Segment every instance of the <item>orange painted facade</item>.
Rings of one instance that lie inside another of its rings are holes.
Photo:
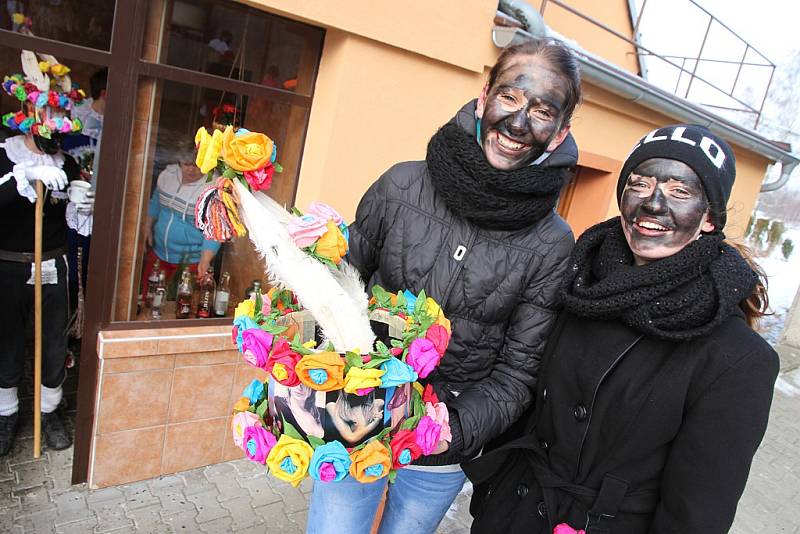
[[[417,2],[370,1],[330,2],[323,0],[247,0],[246,4],[327,28],[301,167],[296,203],[300,207],[319,199],[336,207],[351,220],[361,196],[373,181],[396,162],[424,158],[428,139],[462,104],[478,95],[500,50],[493,45],[491,37],[496,0]],[[650,130],[677,121],[588,83],[584,83],[584,101],[573,119],[573,132],[580,149],[580,164],[586,168],[579,175],[574,193],[564,213],[577,234],[592,224],[617,213],[614,191],[618,171],[631,146]],[[633,73],[639,72],[633,46],[550,2],[546,7],[544,21],[565,38]],[[739,176],[730,202],[729,233],[734,237],[744,232],[769,160],[735,145]],[[633,32],[626,1],[603,2],[571,0],[569,5],[629,37]],[[531,2],[538,9],[541,0]]]

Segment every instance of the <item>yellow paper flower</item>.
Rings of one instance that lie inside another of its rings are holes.
[[[72,70],[66,66],[62,64],[57,63],[50,67],[50,71],[56,76],[62,77],[69,73]]]
[[[357,481],[364,483],[373,482],[388,475],[391,468],[391,454],[386,446],[381,442],[377,440],[372,440],[363,448],[353,452],[350,456],[351,460],[350,473]]]
[[[240,172],[251,171],[263,168],[270,161],[273,149],[273,141],[267,136],[261,133],[251,132],[236,135],[231,125],[225,129],[223,137],[223,158],[230,167]]]
[[[248,410],[250,403],[250,399],[247,397],[241,397],[235,403],[233,408],[234,412],[243,412]]]
[[[195,143],[197,147],[197,155],[195,163],[204,174],[214,169],[217,165],[217,161],[221,152],[223,143],[223,134],[217,130],[211,135],[207,132],[205,128],[201,126],[198,130],[195,137]]]
[[[386,372],[379,369],[364,369],[356,367],[351,367],[344,379],[344,391],[347,393],[357,393],[357,390],[380,387],[381,381],[380,377]]]
[[[311,349],[315,348],[317,344],[316,340],[310,340],[306,342],[301,345],[306,348]]]
[[[338,353],[330,352],[322,352],[304,356],[299,360],[295,367],[295,371],[300,381],[312,389],[322,391],[329,391],[341,389],[344,381],[344,362]]]
[[[50,63],[47,61],[40,61],[38,64],[39,68],[41,72],[46,73],[50,71]],[[15,19],[15,23],[20,24],[23,22],[16,22],[16,20]],[[24,17],[23,15],[22,20],[24,23]]]
[[[273,377],[280,382],[285,381],[288,377],[288,373],[286,367],[281,363],[277,363],[273,365],[272,374]]]
[[[426,297],[426,311],[429,316],[435,319],[438,319],[439,315],[442,314],[441,308],[436,301],[430,297]]]
[[[25,22],[26,18],[24,14],[22,13],[17,12],[12,15],[12,19],[13,23],[17,25],[21,25]]]
[[[426,313],[435,319],[433,324],[437,324],[443,327],[451,334],[451,329],[450,322],[445,316],[440,307],[438,303],[430,297],[426,297]]]
[[[329,259],[338,265],[341,261],[343,256],[347,254],[348,248],[348,244],[341,231],[332,221],[328,221],[326,225],[328,229],[326,233],[321,236],[317,242],[316,253]]]
[[[297,487],[301,481],[307,475],[309,463],[313,453],[312,447],[306,442],[283,434],[271,450],[266,460],[266,464],[269,468],[271,473],[278,479],[288,482]]]
[[[237,306],[235,310],[234,318],[242,316],[247,316],[254,319],[255,313],[255,301],[247,299],[240,302]]]

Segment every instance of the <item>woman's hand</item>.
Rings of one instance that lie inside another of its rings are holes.
[[[449,442],[448,442],[444,440],[440,440],[437,444],[437,445],[431,453],[431,455],[434,455],[441,454],[449,450]]]

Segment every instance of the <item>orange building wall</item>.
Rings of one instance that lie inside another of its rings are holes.
[[[639,65],[635,47],[602,28],[586,20],[551,2],[547,2],[543,17],[548,26],[569,40],[574,40],[586,50],[606,59],[624,69],[639,74]],[[609,27],[627,38],[632,39],[633,29],[627,1],[623,0],[612,1],[582,0],[565,0],[566,4],[583,14]],[[543,0],[529,0],[530,4],[538,10],[541,6]]]
[[[324,0],[247,0],[250,4],[327,28],[300,174],[296,203],[301,209],[314,200],[326,201],[351,221],[358,201],[371,183],[396,162],[424,158],[427,142],[438,127],[451,118],[461,105],[478,95],[487,73],[500,51],[490,43],[492,23],[496,2],[447,0],[436,3],[421,2],[357,1],[333,4]],[[649,130],[677,121],[584,82],[584,102],[573,118],[573,131],[581,151],[581,164],[592,169],[579,179],[567,218],[578,234],[589,225],[617,214],[614,190],[619,169],[630,148]],[[631,46],[550,3],[545,12],[545,21],[555,29],[585,48],[635,72],[638,68]],[[728,234],[742,233],[754,206],[768,161],[742,148],[734,147],[738,161],[738,180],[732,196]],[[568,0],[569,4],[629,36],[632,30],[626,2],[595,2],[591,0]],[[538,9],[539,0],[530,2]]]

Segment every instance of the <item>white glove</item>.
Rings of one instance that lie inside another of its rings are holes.
[[[31,166],[23,164],[18,164],[14,166],[13,172],[18,181],[22,178],[32,181],[37,180],[41,181],[45,187],[54,190],[63,190],[67,185],[68,179],[65,173],[62,169],[56,167],[44,165],[38,166]]]

